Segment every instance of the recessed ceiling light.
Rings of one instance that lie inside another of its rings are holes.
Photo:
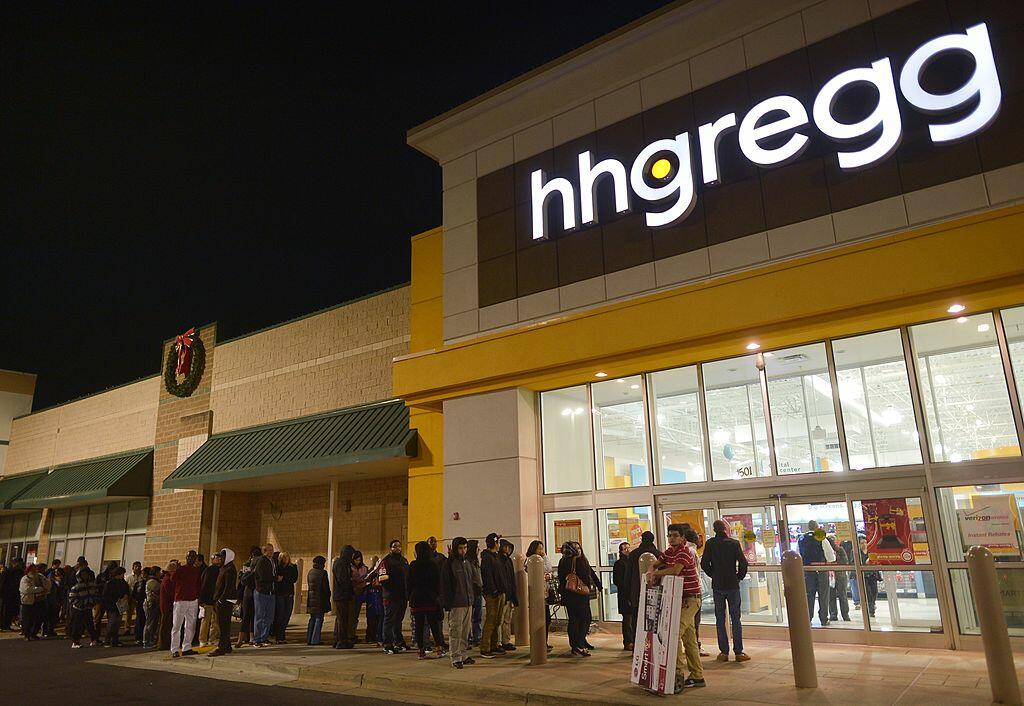
[[[621,378],[616,380],[617,383],[625,383],[626,381],[626,380]]]
[[[953,314],[957,314],[962,312],[966,310],[966,306],[958,303],[955,303],[947,308],[947,312]]]
[[[602,371],[598,371],[600,372],[595,373],[595,377],[602,378],[603,378],[607,377],[607,373]]]
[[[968,318],[966,317],[961,316],[956,319],[957,324],[963,324],[968,322]]]
[[[990,328],[989,324],[985,323],[978,325],[977,330],[978,332],[983,333],[988,332]]]
[[[751,342],[746,345],[746,349],[750,351],[752,351],[760,349],[761,345],[755,342]]]
[[[631,385],[631,387],[632,390],[636,390],[640,388],[640,385],[636,384]]]

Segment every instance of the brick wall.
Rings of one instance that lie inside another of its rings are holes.
[[[217,365],[214,370],[211,407],[214,411],[214,431],[219,432],[317,413],[389,398],[392,393],[391,360],[409,351],[409,287],[401,287],[218,346]]]
[[[172,558],[182,558],[189,549],[204,551],[209,539],[203,536],[204,490],[165,490],[162,486],[164,480],[177,466],[181,460],[178,447],[179,440],[209,433],[211,424],[210,413],[210,392],[216,356],[216,325],[211,325],[200,329],[199,333],[206,350],[206,368],[197,388],[190,397],[179,398],[168,393],[159,379],[159,402],[156,423],[153,480],[153,495],[145,551],[145,563],[163,565]],[[172,341],[164,344],[162,360],[166,360]]]
[[[5,474],[13,474],[150,446],[153,442],[157,418],[157,396],[162,387],[159,377],[152,377],[57,407],[14,420],[11,427],[11,439],[6,462]]]
[[[259,543],[260,525],[256,493],[221,491],[220,498],[215,551],[227,546],[236,553],[236,568],[240,569],[243,563],[247,560],[251,545]]]

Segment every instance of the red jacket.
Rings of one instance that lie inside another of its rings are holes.
[[[190,566],[186,564],[179,567],[174,574],[174,602],[198,600],[200,589],[201,575],[200,568],[194,564]]]
[[[168,574],[161,580],[160,601],[160,608],[162,613],[168,614],[172,611],[175,588],[175,582],[172,574]]]

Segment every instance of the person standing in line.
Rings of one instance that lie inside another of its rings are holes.
[[[700,551],[702,544],[699,534],[687,523],[683,523],[684,528],[684,537],[697,555],[699,566]],[[699,654],[703,658],[711,655],[703,650],[702,643],[700,639],[699,632],[702,617],[704,586],[698,569],[698,580],[701,581],[702,604],[700,609],[695,613],[694,622]]]
[[[0,631],[11,631],[11,625],[14,619],[20,615],[20,583],[24,570],[20,559],[14,559],[2,574],[2,587],[0,587],[0,597],[2,597],[2,613],[0,613]]]
[[[243,566],[239,575],[238,594],[242,601],[241,618],[241,626],[237,641],[235,646],[240,648],[246,644],[251,644],[254,622],[255,606],[254,601],[255,575],[253,571],[256,563],[262,555],[262,550],[257,546],[251,546],[249,558]]]
[[[620,602],[625,601],[624,606],[627,612],[623,615],[628,615],[632,625],[637,625],[642,576],[639,565],[639,558],[646,553],[650,553],[656,558],[660,558],[661,554],[655,544],[655,536],[651,531],[646,531],[641,534],[641,541],[636,547],[632,548],[627,559],[625,574],[626,591],[624,596],[620,598]]]
[[[878,593],[878,583],[883,580],[881,572],[877,571],[867,571],[862,574],[864,582],[864,589],[863,602],[867,604],[870,617],[875,617],[876,606]],[[858,551],[860,552],[861,564],[867,567],[869,560],[869,555],[867,549],[866,535],[858,535]]]
[[[122,612],[127,610],[126,601],[129,594],[129,587],[124,577],[126,573],[124,567],[118,566],[105,584],[102,598],[108,619],[107,638],[104,647],[120,647],[120,627],[122,620]]]
[[[146,588],[150,575],[150,567],[143,567],[139,577],[130,588],[130,593],[132,601],[135,607],[135,617],[134,636],[136,646],[144,646],[144,641],[146,618]]]
[[[131,566],[131,572],[125,576],[129,591],[126,606],[126,611],[123,620],[125,631],[125,636],[130,636],[135,630],[135,616],[138,606],[135,601],[134,596],[134,587],[142,578],[142,563],[139,561],[134,561]]]
[[[56,631],[62,606],[66,600],[67,588],[62,568],[58,564],[49,572],[50,590],[46,593],[44,602],[43,633],[43,637],[57,637]]]
[[[407,579],[409,564],[402,554],[402,541],[393,538],[389,546],[389,554],[382,560],[379,572],[379,579],[381,583],[385,614],[384,621],[384,651],[389,654],[399,653],[408,649],[402,631],[402,625],[408,604]]]
[[[712,579],[712,590],[714,601],[718,642],[720,652],[716,660],[726,663],[729,659],[729,639],[725,623],[726,611],[727,607],[731,623],[736,662],[742,662],[751,659],[744,652],[742,636],[740,582],[745,578],[748,568],[748,562],[739,541],[728,536],[726,522],[717,519],[713,524],[714,536],[706,542],[701,560],[701,570]]]
[[[441,580],[441,600],[443,607],[449,611],[449,635],[452,666],[457,669],[474,664],[475,660],[468,655],[469,640],[472,618],[473,605],[477,592],[475,567],[467,560],[468,542],[464,537],[456,537],[452,543],[448,558],[442,567]]]
[[[850,622],[849,587],[850,587],[849,576],[846,570],[838,570],[833,571],[834,579],[834,587],[830,590],[829,611],[829,621],[838,621],[841,615],[843,621]],[[828,536],[826,540],[831,544],[836,556],[836,563],[840,565],[851,565],[854,561],[852,555],[847,554],[845,546],[848,542],[836,543],[834,536]]]
[[[436,656],[441,658],[445,653],[443,647],[443,638],[441,634],[441,606],[439,598],[439,591],[441,579],[428,542],[422,541],[415,545],[415,560],[410,564],[407,576],[407,591],[410,611],[414,618],[414,628],[416,636],[416,643],[419,647],[419,660],[427,659],[428,627],[433,636]]]
[[[517,647],[512,643],[511,632],[513,610],[518,607],[518,601],[516,575],[516,567],[513,560],[514,546],[510,541],[503,539],[499,541],[499,554],[500,564],[503,576],[503,582],[506,588],[506,601],[502,613],[500,646],[506,652],[515,651]]]
[[[594,573],[579,544],[571,541],[562,545],[562,556],[557,569],[559,592],[567,612],[568,622],[567,632],[571,654],[583,657],[590,657],[589,644],[587,637],[592,618],[590,603],[590,592],[594,586],[593,579]],[[580,586],[587,592],[583,594],[569,589],[574,583]],[[570,581],[572,576],[576,577],[576,581]]]
[[[219,642],[218,621],[215,602],[213,596],[220,570],[221,557],[219,553],[211,556],[211,564],[204,568],[201,575],[201,585],[199,595],[199,602],[203,610],[203,617],[200,624],[199,633],[199,645],[203,647]]]
[[[697,643],[694,616],[701,606],[701,591],[697,567],[698,561],[696,551],[689,546],[685,538],[685,526],[676,523],[668,525],[667,532],[669,546],[648,574],[648,583],[654,585],[665,575],[681,576],[683,580],[682,601],[680,616],[680,633],[676,664],[676,679],[674,693],[680,693],[685,688],[706,686]],[[680,677],[687,669],[689,673],[685,680]]]
[[[72,649],[77,649],[81,647],[80,641],[84,630],[87,630],[91,640],[89,647],[99,646],[99,635],[94,624],[92,608],[99,595],[93,572],[85,566],[77,572],[77,582],[69,591],[69,621],[68,630]]]
[[[38,566],[34,564],[28,564],[19,582],[20,604],[20,618],[23,636],[28,641],[39,639],[37,634],[42,624],[42,611],[45,607],[45,598],[50,586],[50,581],[38,571]]]
[[[144,609],[146,618],[143,636],[143,646],[147,649],[157,648],[159,628],[161,623],[161,571],[159,567],[154,566],[149,568],[148,578],[145,583]]]
[[[352,556],[351,575],[353,587],[353,608],[349,617],[348,630],[348,638],[354,644],[359,642],[357,628],[362,607],[367,598],[367,593],[369,569],[364,562],[362,552],[355,549]]]
[[[234,564],[234,553],[231,549],[223,548],[214,558],[218,565],[219,569],[213,595],[213,602],[217,617],[218,647],[207,654],[212,657],[227,655],[232,652],[231,633],[231,622],[233,609],[237,599],[237,571]]]
[[[173,623],[173,614],[175,586],[174,576],[179,566],[178,561],[172,560],[167,566],[163,573],[160,592],[160,611],[161,615],[159,628],[158,643],[160,650],[169,650],[171,642],[171,631]]]
[[[197,561],[197,553],[191,549],[187,554],[185,565],[178,568],[175,573],[172,613],[172,624],[170,640],[171,657],[196,654],[192,647],[192,641],[195,636],[200,576],[200,571]],[[181,633],[184,625],[184,634]]]
[[[345,545],[339,557],[333,561],[331,571],[331,581],[332,585],[331,600],[334,608],[335,620],[333,634],[333,649],[351,649],[355,646],[349,639],[348,628],[351,621],[350,616],[354,608],[354,587],[352,577],[352,559],[356,550],[350,545]]]
[[[324,615],[331,610],[331,593],[328,575],[325,569],[326,561],[325,557],[318,555],[312,561],[312,567],[307,574],[306,578],[307,588],[307,612],[309,616],[307,624],[307,645],[316,646],[321,644],[321,635]]]
[[[485,610],[480,648],[480,656],[487,659],[506,654],[500,643],[500,631],[507,594],[498,550],[500,535],[491,532],[485,539],[486,549],[482,552],[480,561]]]
[[[475,595],[473,603],[472,620],[469,642],[469,647],[479,647],[482,635],[483,609],[483,587],[478,540],[473,539],[468,541],[467,559],[472,567],[474,573]]]
[[[275,608],[274,631],[277,644],[286,644],[286,631],[294,608],[295,588],[298,578],[298,568],[291,560],[290,554],[286,552],[281,552],[278,558],[275,582]]]
[[[268,543],[263,547],[262,554],[257,560],[253,569],[255,579],[254,600],[254,644],[258,649],[270,646],[269,637],[274,621],[275,607],[276,600],[273,591],[276,580],[276,568],[274,560],[274,548],[272,544]]]
[[[823,565],[834,562],[836,558],[832,545],[822,534],[820,538],[816,536],[819,526],[816,521],[812,520],[808,522],[808,531],[798,539],[798,548],[805,568],[814,565]],[[818,614],[821,627],[828,626],[829,585],[829,571],[804,571],[804,577],[808,603],[809,615],[813,620],[814,612],[815,595],[818,600]]]
[[[367,585],[364,591],[364,601],[366,605],[366,642],[381,647],[383,646],[383,626],[384,608],[379,579],[380,557],[373,556],[370,563],[371,567],[367,575]]]
[[[636,631],[636,613],[629,610],[628,600],[629,588],[627,576],[628,572],[628,560],[630,549],[628,542],[621,542],[618,548],[619,555],[613,566],[613,575],[612,582],[616,587],[618,611],[622,617],[622,627],[623,650],[633,651]]]
[[[546,588],[545,607],[545,626],[546,648],[549,651],[553,649],[551,644],[547,642],[551,620],[551,614],[550,605],[554,604],[557,596],[557,582],[553,582],[552,576],[553,572],[552,566],[546,552],[545,546],[540,540],[533,540],[529,546],[526,555],[526,559],[533,555],[537,555],[541,557],[543,561],[544,571],[544,579]]]

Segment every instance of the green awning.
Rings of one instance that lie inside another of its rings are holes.
[[[20,495],[11,505],[16,509],[30,509],[85,504],[100,501],[111,501],[152,496],[153,453],[152,448],[57,466],[44,478]]]
[[[367,405],[213,435],[163,482],[163,488],[193,488],[234,481],[287,474],[296,479],[309,480],[309,474],[298,475],[308,471],[414,457],[418,449],[417,432],[409,429],[409,411],[402,400]]]
[[[0,510],[10,509],[13,501],[47,475],[47,471],[44,470],[10,476],[0,479]]]

